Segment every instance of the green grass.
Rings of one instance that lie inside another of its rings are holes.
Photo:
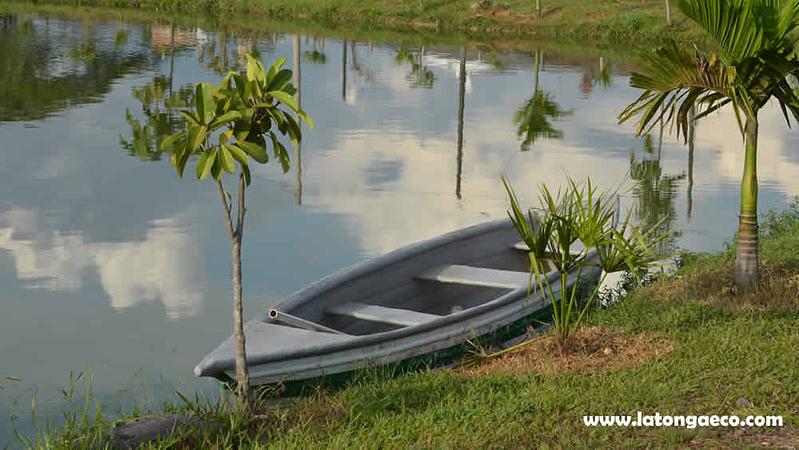
[[[492,0],[487,8],[473,8],[476,0],[40,0],[30,3],[63,5],[68,6],[125,8],[182,14],[209,15],[235,20],[240,17],[266,17],[303,22],[331,27],[346,27],[364,29],[408,30],[413,29],[439,33],[453,33],[510,38],[553,38],[563,41],[583,41],[587,38],[606,44],[647,44],[658,43],[670,36],[687,39],[697,39],[696,30],[676,14],[674,26],[670,27],[665,24],[665,9],[661,0],[543,0],[543,14],[540,18],[534,13],[532,0]]]
[[[219,424],[214,430],[189,430],[162,443],[159,447],[189,447],[366,448],[388,447],[405,448],[505,448],[509,447],[604,448],[662,448],[695,446],[737,448],[756,447],[767,441],[771,446],[796,447],[799,441],[799,294],[799,202],[787,211],[766,215],[762,245],[767,275],[758,290],[739,294],[729,288],[732,278],[732,253],[728,251],[713,255],[688,255],[677,274],[637,290],[611,308],[594,311],[589,323],[633,333],[646,332],[662,335],[673,343],[674,351],[656,360],[650,359],[626,369],[585,373],[563,373],[468,376],[455,370],[420,372],[387,379],[375,373],[336,393],[319,392],[280,409],[264,409],[255,420],[244,420],[223,404],[193,400],[168,409],[191,412]],[[785,427],[777,429],[588,428],[580,421],[583,414],[634,414],[639,410],[645,413],[690,414],[784,415]],[[46,434],[53,447],[91,446],[107,434],[111,421],[95,414],[94,420],[73,420],[68,428]],[[754,404],[753,408],[739,405],[737,401],[742,396]]]

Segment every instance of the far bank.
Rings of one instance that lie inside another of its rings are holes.
[[[694,40],[697,36],[694,28],[675,12],[669,26],[664,2],[657,0],[635,0],[585,2],[576,0],[542,0],[540,12],[535,9],[535,3],[528,0],[455,0],[444,2],[428,0],[401,0],[390,2],[378,0],[170,0],[40,0],[35,2],[3,2],[24,5],[58,5],[73,8],[97,7],[134,10],[164,14],[189,14],[197,16],[213,16],[225,21],[257,17],[298,22],[304,25],[379,31],[415,32],[439,34],[458,34],[481,39],[501,38],[506,39],[543,39],[597,45],[653,46],[671,37],[681,40]]]

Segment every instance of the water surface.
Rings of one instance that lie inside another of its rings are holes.
[[[244,52],[256,52],[266,63],[283,56],[301,69],[301,104],[315,120],[286,175],[273,163],[256,169],[248,200],[244,261],[246,315],[253,315],[300,287],[349,264],[443,232],[505,215],[506,203],[499,176],[506,173],[523,199],[534,201],[537,184],[561,185],[567,176],[621,189],[623,205],[635,207],[637,220],[656,222],[666,214],[675,236],[664,250],[679,248],[703,251],[719,250],[735,231],[739,181],[743,163],[741,138],[731,114],[717,114],[698,124],[691,144],[678,142],[667,129],[636,140],[631,125],[618,126],[615,117],[637,94],[628,86],[627,61],[548,50],[494,52],[472,44],[460,48],[426,43],[356,42],[321,36],[238,33],[157,24],[104,21],[74,21],[37,15],[4,15],[0,21],[0,209],[0,403],[1,445],[12,440],[8,415],[15,413],[19,428],[27,431],[32,395],[39,417],[57,417],[63,405],[60,389],[69,383],[70,373],[92,373],[97,396],[120,405],[150,405],[175,391],[215,390],[214,382],[193,378],[192,366],[230,332],[229,247],[216,191],[211,183],[178,178],[157,149],[158,138],[178,127],[175,111],[189,99],[193,81],[218,81],[226,70],[240,68]],[[799,157],[795,133],[787,130],[776,107],[764,110],[760,149],[761,209],[784,207],[799,191]]]

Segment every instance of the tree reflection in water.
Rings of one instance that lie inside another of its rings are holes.
[[[75,106],[99,101],[110,91],[114,81],[128,74],[145,70],[157,64],[157,57],[143,48],[127,48],[115,40],[108,42],[96,39],[92,26],[79,27],[62,23],[53,24],[47,19],[20,19],[16,16],[3,16],[0,20],[0,87],[0,122],[40,120]]]
[[[529,151],[538,139],[558,139],[563,137],[562,131],[554,128],[550,122],[571,115],[571,111],[563,110],[554,100],[551,94],[541,89],[539,85],[539,73],[543,58],[542,52],[538,50],[535,55],[534,84],[534,94],[517,111],[514,116],[514,122],[517,126],[517,135],[521,142],[520,147],[522,151]]]
[[[636,217],[637,221],[643,229],[655,228],[658,235],[667,233],[669,237],[658,243],[657,248],[658,253],[664,255],[672,253],[676,245],[676,239],[679,235],[673,228],[675,217],[675,211],[674,204],[679,183],[686,178],[685,174],[675,175],[664,174],[661,164],[660,151],[655,152],[651,135],[647,135],[643,138],[644,158],[638,160],[633,151],[630,155],[630,177],[634,182],[632,191],[636,204]]]

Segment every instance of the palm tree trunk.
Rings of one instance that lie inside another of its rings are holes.
[[[757,198],[758,194],[757,169],[757,154],[758,120],[756,116],[747,118],[745,128],[745,141],[746,149],[745,154],[744,171],[741,188],[741,200],[738,237],[735,268],[735,277],[736,285],[740,287],[748,287],[757,282],[760,273],[758,250]]]
[[[695,142],[695,108],[693,105],[689,111],[688,124],[688,175],[687,198],[687,217],[690,221],[692,214],[692,192],[694,181],[693,173]]]
[[[672,24],[672,12],[671,7],[670,0],[665,0],[666,14],[666,19],[667,25],[671,26]]]

